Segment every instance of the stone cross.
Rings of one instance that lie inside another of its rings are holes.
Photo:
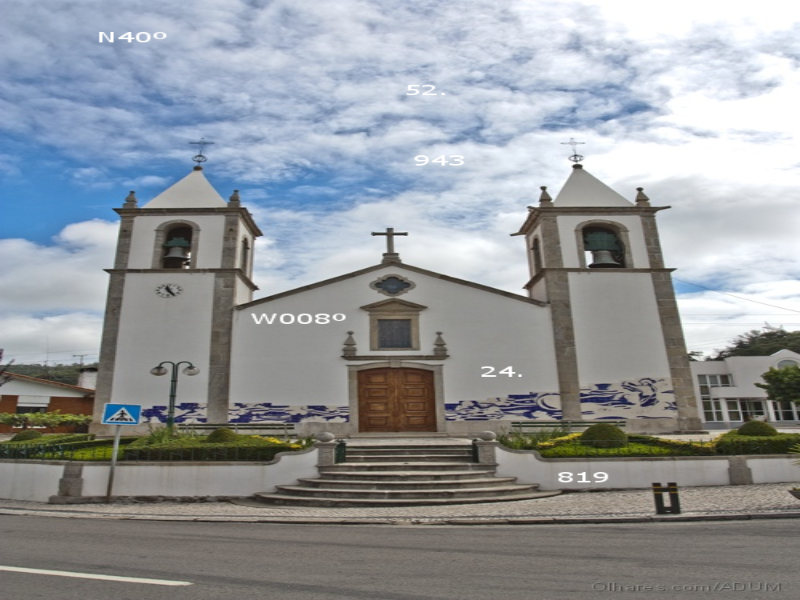
[[[393,236],[406,236],[409,234],[406,232],[394,232],[394,228],[387,228],[386,232],[372,232],[372,236],[387,236],[387,253],[391,254],[395,254]]]

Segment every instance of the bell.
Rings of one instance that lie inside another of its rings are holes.
[[[183,268],[188,261],[189,260],[187,248],[175,246],[177,247],[171,247],[168,252],[163,258],[164,268]]]
[[[589,266],[589,268],[620,268],[622,265],[614,260],[612,252],[608,250],[592,250],[593,262]]]

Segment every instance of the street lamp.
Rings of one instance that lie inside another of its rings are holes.
[[[168,431],[172,432],[174,421],[175,403],[178,375],[178,367],[183,364],[187,365],[182,371],[185,375],[192,376],[196,375],[200,372],[199,368],[195,367],[190,361],[181,361],[177,363],[169,361],[163,361],[158,365],[150,370],[151,375],[162,376],[167,374],[168,370],[164,365],[171,365],[172,371],[170,386],[169,403],[167,422],[167,427]]]

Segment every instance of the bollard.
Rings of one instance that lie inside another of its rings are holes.
[[[656,514],[681,514],[681,510],[677,484],[670,481],[665,489],[660,483],[653,483],[652,486],[656,510]],[[663,494],[665,490],[669,495],[669,506],[665,506]]]

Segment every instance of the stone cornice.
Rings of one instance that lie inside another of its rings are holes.
[[[676,270],[675,268],[603,268],[599,269],[583,268],[543,268],[522,287],[528,290],[545,277],[548,272],[572,272],[579,273],[596,274],[605,272],[612,273],[670,273]]]
[[[399,355],[360,355],[348,356],[342,355],[341,358],[350,361],[375,361],[404,360],[433,360],[438,361],[447,359],[450,355],[417,355],[407,354]]]
[[[225,214],[236,214],[242,218],[248,228],[255,237],[263,236],[263,234],[255,222],[250,212],[245,207],[209,207],[205,208],[114,208],[113,210],[121,216],[166,216],[214,215]]]
[[[671,206],[656,207],[634,206],[626,207],[622,206],[618,207],[554,207],[530,207],[528,216],[518,232],[510,234],[511,236],[524,235],[532,231],[542,218],[548,216],[552,217],[557,216],[579,215],[594,216],[650,215],[671,208]]]

